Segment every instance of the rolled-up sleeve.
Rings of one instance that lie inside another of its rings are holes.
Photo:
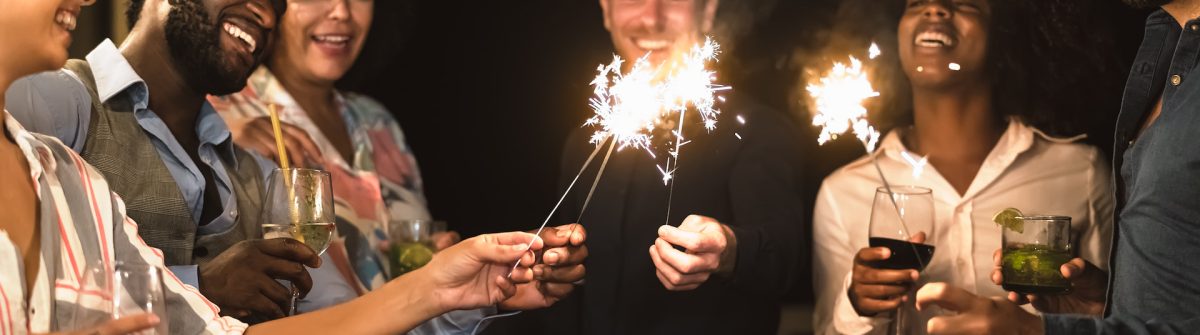
[[[74,74],[66,70],[45,72],[22,78],[13,83],[5,93],[6,102],[4,108],[29,131],[49,135],[57,138],[76,152],[82,152],[90,122],[92,105],[90,94]]]

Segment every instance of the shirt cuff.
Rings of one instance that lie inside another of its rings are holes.
[[[169,266],[168,268],[172,273],[176,277],[185,284],[189,285],[198,290],[199,290],[198,267],[197,265],[180,265],[178,266]]]
[[[408,333],[410,335],[435,334],[475,334],[487,327],[492,321],[499,318],[518,314],[520,312],[515,312],[503,314],[498,314],[497,307],[487,307],[478,309],[452,311],[441,315],[422,324]]]
[[[837,334],[862,334],[869,333],[876,329],[885,329],[891,320],[887,317],[868,317],[860,316],[853,306],[849,299],[848,292],[851,281],[851,274],[847,274],[844,280],[840,293],[834,304],[832,326]]]

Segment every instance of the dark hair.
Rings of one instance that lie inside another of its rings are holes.
[[[125,12],[128,27],[132,27],[136,24],[140,17],[140,12],[144,6],[145,0],[129,0],[129,5]],[[273,0],[272,3],[278,9],[276,15],[281,17],[286,9],[286,1],[282,0]]]
[[[1110,70],[1120,68],[1110,25],[1100,16],[1100,10],[1087,0],[991,0],[992,14],[989,27],[987,71],[993,90],[993,109],[998,117],[1014,117],[1049,134],[1062,136],[1075,135],[1090,129],[1086,117],[1097,112],[1109,111],[1114,115],[1118,107],[1124,73]],[[871,120],[883,130],[912,124],[911,88],[901,67],[898,55],[897,27],[905,9],[904,1],[894,0],[882,5],[876,0],[849,0],[839,8],[836,23],[826,54],[845,55],[849,49],[862,54],[871,40],[876,41],[884,52],[874,63],[875,68],[871,69],[876,88],[882,95],[871,108],[879,112]]]
[[[129,5],[125,12],[126,17],[129,28],[130,27],[134,26],[139,19],[141,10],[142,10],[145,0],[129,0]]]

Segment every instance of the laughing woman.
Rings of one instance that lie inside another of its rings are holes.
[[[163,268],[161,253],[143,243],[137,234],[137,224],[125,216],[124,203],[109,188],[103,177],[69,148],[52,137],[30,133],[5,111],[0,117],[0,186],[0,255],[0,333],[17,334],[77,331],[81,334],[125,334],[157,327],[169,327],[164,333],[179,334],[250,333],[402,333],[435,316],[453,310],[494,305],[515,293],[517,283],[529,281],[533,275],[529,268],[519,268],[506,278],[512,263],[522,258],[526,265],[534,259],[525,250],[541,248],[541,240],[524,233],[484,235],[467,240],[439,253],[427,266],[396,279],[354,301],[317,312],[277,320],[250,327],[233,318],[220,316],[218,310],[192,287],[184,284],[167,271],[163,280],[167,315],[133,315],[95,325],[81,324],[84,315],[99,313],[112,305],[112,293],[81,289],[81,271],[89,268],[111,273],[115,264],[145,264]],[[66,63],[70,35],[82,6],[91,4],[82,0],[0,0],[0,91],[6,90],[17,78],[59,68]],[[298,241],[292,247],[304,248]]]
[[[937,248],[925,271],[879,269],[872,265],[900,251],[868,247],[868,226],[876,187],[883,185],[869,158],[862,158],[839,169],[824,180],[814,211],[814,276],[817,298],[816,316],[818,333],[883,333],[895,309],[905,309],[907,328],[900,333],[925,333],[927,321],[936,311],[912,309],[912,294],[923,282],[945,281],[982,296],[1001,297],[1008,295],[993,279],[993,253],[1001,247],[1001,229],[991,219],[994,214],[1011,206],[1032,213],[1072,216],[1071,239],[1080,266],[1070,274],[1076,286],[1072,294],[1103,294],[1103,281],[1112,226],[1112,205],[1108,166],[1097,148],[1077,142],[1081,137],[1056,137],[1050,132],[1072,124],[1067,116],[1078,111],[1056,105],[1049,95],[1073,80],[1066,71],[1088,63],[1081,59],[1045,70],[1034,70],[1069,51],[1077,42],[1062,38],[1071,19],[1064,14],[1085,2],[1030,0],[894,0],[882,7],[872,0],[870,8],[892,7],[890,29],[897,43],[880,62],[894,65],[904,83],[899,90],[882,90],[887,93],[906,92],[899,109],[901,120],[881,142],[875,156],[891,184],[932,188],[935,228],[928,243]],[[909,154],[928,157],[928,166],[922,175],[915,176],[905,159]],[[1055,98],[1068,100],[1095,93],[1080,85]],[[1067,306],[1071,295],[1043,299],[1039,307]],[[1099,313],[1098,305],[1082,308],[1057,312]]]
[[[275,49],[265,64],[252,74],[245,89],[239,93],[208,99],[230,126],[234,141],[242,147],[268,157],[276,157],[276,145],[269,114],[273,108],[278,112],[289,157],[295,165],[321,168],[332,173],[338,221],[338,241],[329,248],[339,274],[314,273],[314,281],[355,288],[347,294],[315,298],[324,300],[307,304],[309,309],[335,304],[378,288],[387,278],[384,263],[376,252],[382,242],[383,228],[389,220],[430,219],[419,170],[399,125],[384,106],[367,96],[340,91],[334,86],[358,60],[374,22],[377,3],[373,0],[290,0],[279,21]],[[500,303],[499,310],[523,310],[546,307],[573,291],[574,283],[583,277],[582,259],[586,256],[586,247],[582,246],[583,228],[570,238],[572,245],[557,245],[550,232],[579,226],[566,226],[544,231],[543,236],[552,248],[548,252],[566,256],[539,266],[538,283],[520,286],[519,298]],[[421,332],[443,333],[472,331],[475,325],[497,313],[496,307],[447,315],[419,328]],[[434,235],[437,250],[457,242],[457,234]]]

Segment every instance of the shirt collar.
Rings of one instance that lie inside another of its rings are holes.
[[[148,107],[149,94],[147,86],[144,81],[136,72],[124,56],[111,40],[106,39],[85,57],[91,67],[96,81],[97,92],[101,101],[106,102],[123,92],[129,92],[129,96],[136,109],[144,109]]]
[[[236,166],[236,158],[231,140],[231,132],[224,121],[209,102],[205,101],[197,118],[197,125],[196,127],[197,135],[202,144],[209,144],[213,146],[218,154],[227,161]]]
[[[3,110],[3,116],[5,119],[5,127],[7,131],[14,139],[19,148],[22,150],[30,169],[30,176],[34,182],[34,185],[39,185],[38,181],[47,169],[53,171],[56,167],[56,163],[49,149],[31,133],[27,131],[18,121],[9,114],[7,110]],[[40,188],[38,191],[40,196]]]
[[[968,199],[992,182],[1001,174],[1011,166],[1018,156],[1030,149],[1038,139],[1055,143],[1071,143],[1084,139],[1087,135],[1080,135],[1067,138],[1053,137],[1016,119],[1010,119],[1007,128],[984,161],[984,166],[977,175],[970,188],[962,195],[961,199]],[[872,154],[881,156],[910,166],[921,159],[918,155],[909,152],[901,139],[903,130],[890,131],[881,142],[878,151]],[[846,168],[852,168],[862,165],[871,164],[871,160],[863,159],[850,164]],[[922,166],[926,172],[932,167]]]
[[[261,66],[249,77],[247,88],[255,94],[249,96],[257,97],[259,103],[264,106],[268,106],[274,104],[278,106],[281,120],[285,122],[294,123],[296,122],[294,118],[299,117],[307,118],[307,116],[299,115],[293,115],[293,113],[303,113],[303,110],[274,74],[265,66]],[[347,105],[343,95],[338,90],[334,90],[335,102],[337,106],[343,106],[338,111],[344,114]]]

